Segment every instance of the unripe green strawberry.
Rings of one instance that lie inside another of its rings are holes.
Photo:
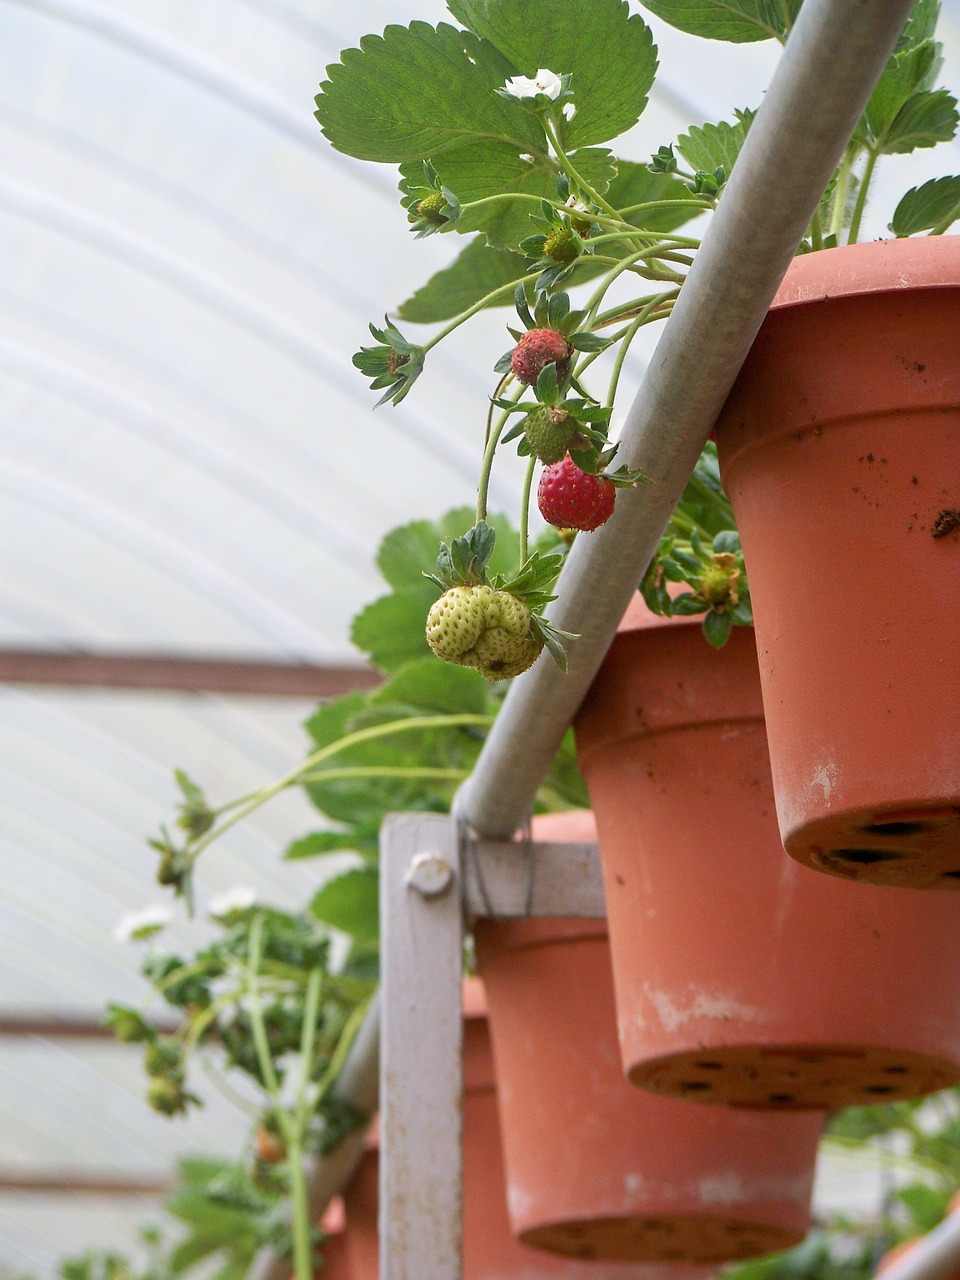
[[[577,428],[577,422],[566,410],[545,406],[538,406],[527,414],[523,420],[524,435],[533,453],[544,463],[554,463],[563,459]]]
[[[147,1091],[147,1099],[151,1108],[160,1113],[171,1116],[186,1111],[188,1098],[185,1091],[180,1083],[168,1077],[160,1076],[151,1079]]]
[[[511,357],[511,369],[520,382],[526,385],[534,385],[543,369],[550,363],[557,363],[557,382],[562,382],[569,370],[569,358],[573,348],[562,334],[553,329],[531,329],[524,333],[515,347]]]
[[[713,556],[710,564],[705,567],[699,578],[697,594],[716,611],[722,613],[728,608],[736,608],[739,602],[738,581],[740,575],[735,556],[729,553],[718,553]]]
[[[416,206],[416,213],[435,225],[443,225],[448,220],[442,212],[446,202],[445,197],[439,192],[434,191],[425,196]]]
[[[474,668],[488,680],[495,681],[510,678],[533,664],[542,647],[542,642],[530,632],[530,613],[523,601],[508,592],[494,589],[488,585],[452,586],[432,605],[427,618],[426,637],[431,650],[444,661]]]
[[[543,252],[544,256],[559,263],[568,264],[574,261],[578,255],[579,251],[578,241],[571,230],[564,226],[556,227],[544,240]]]

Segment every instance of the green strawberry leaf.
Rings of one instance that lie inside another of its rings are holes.
[[[436,522],[425,520],[414,521],[394,529],[385,536],[379,546],[376,559],[377,568],[389,585],[397,589],[412,589],[421,585],[421,574],[424,567],[433,564],[440,540],[451,540],[474,523],[475,514],[472,508],[462,507],[447,512]],[[497,517],[492,522],[496,525]]]
[[[723,648],[731,636],[733,621],[728,613],[717,613],[713,609],[705,614],[703,621],[703,632],[710,645],[715,648]]]
[[[639,15],[631,15],[624,0],[516,0],[448,0],[448,8],[459,21],[498,49],[521,75],[531,75],[544,66],[562,75],[571,73],[575,113],[570,121],[562,121],[562,137],[566,150],[608,141],[633,126],[644,109],[658,64],[650,30]]]
[[[858,137],[862,136],[870,147],[881,146],[898,115],[912,95],[923,87],[937,59],[939,46],[929,39],[891,55],[872,93],[858,128]]]
[[[437,323],[454,317],[496,289],[518,280],[529,271],[528,259],[509,250],[490,245],[479,237],[467,244],[452,264],[436,273],[399,308],[400,319],[413,323]],[[513,296],[510,292],[493,305],[513,305]]]
[[[284,860],[297,860],[334,853],[353,851],[350,834],[330,831],[322,831],[308,834],[293,841],[283,853]]]
[[[435,158],[451,148],[490,142],[510,148],[515,156],[522,152],[544,154],[544,132],[535,117],[518,105],[501,99],[495,91],[513,71],[493,46],[447,24],[434,28],[419,20],[408,27],[388,26],[382,36],[370,35],[361,40],[359,49],[344,50],[340,62],[327,67],[328,79],[320,85],[315,114],[326,137],[335,148],[358,159],[395,163],[416,160],[421,180],[423,158]],[[460,196],[456,184],[445,183]]]
[[[955,135],[958,123],[957,100],[945,89],[916,92],[908,100],[886,133],[880,150],[884,154],[905,154],[917,149],[933,147],[938,143],[951,140]]]
[[[928,230],[944,231],[960,217],[960,176],[948,176],[931,180],[908,191],[897,206],[889,229],[899,238]]]
[[[381,597],[365,607],[355,616],[351,625],[350,638],[353,644],[365,652],[373,666],[388,673],[412,660],[426,656],[429,652],[424,630],[426,616],[437,595],[436,588],[421,576],[418,586],[395,591],[390,595]],[[431,555],[435,557],[437,544],[435,540],[431,547]]]
[[[379,930],[379,874],[375,867],[365,866],[352,869],[327,881],[314,896],[310,905],[310,911],[319,920],[360,940],[377,939]]]
[[[687,134],[681,135],[676,142],[676,148],[694,171],[710,174],[722,167],[728,177],[741,150],[755,114],[752,110],[737,112],[736,122],[707,123],[698,127],[691,127]]]
[[[693,35],[735,43],[746,43],[771,39],[784,40],[800,9],[802,0],[642,0],[644,7],[678,29]]]
[[[434,656],[405,664],[394,676],[370,696],[370,705],[388,704],[413,709],[417,714],[458,713],[484,714],[489,708],[487,687],[481,676],[474,670],[437,662]]]

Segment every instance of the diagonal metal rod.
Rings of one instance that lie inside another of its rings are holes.
[[[559,581],[559,596],[548,616],[555,625],[580,636],[569,644],[569,672],[564,676],[546,654],[511,688],[471,776],[458,793],[454,812],[482,836],[507,835],[519,827],[530,811],[535,793],[591,682],[684,487],[797,246],[803,236],[911,8],[911,0],[806,0],[732,175],[664,331],[625,424],[618,461],[643,470],[656,483],[619,493],[614,517],[600,531],[578,537]]]

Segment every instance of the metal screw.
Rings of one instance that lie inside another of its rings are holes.
[[[452,883],[454,874],[453,869],[443,856],[435,852],[418,854],[412,860],[405,879],[407,887],[414,889],[424,897],[435,897],[446,892]]]

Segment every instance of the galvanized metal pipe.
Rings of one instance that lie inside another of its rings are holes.
[[[564,676],[546,654],[512,686],[473,772],[458,794],[454,813],[483,836],[507,836],[524,822],[540,783],[599,666],[760,325],[911,8],[911,0],[806,0],[741,154],[628,415],[621,441],[620,460],[643,470],[656,483],[619,493],[614,517],[600,531],[578,537],[559,582],[559,598],[548,613],[553,624],[580,636],[569,644],[569,672]]]

